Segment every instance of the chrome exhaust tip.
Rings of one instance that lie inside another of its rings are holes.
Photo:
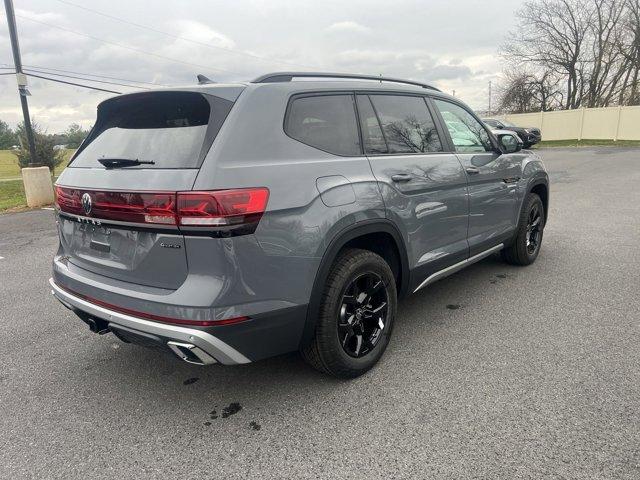
[[[187,363],[198,365],[208,365],[217,363],[216,360],[202,349],[192,344],[173,341],[168,341],[167,344],[174,354]]]

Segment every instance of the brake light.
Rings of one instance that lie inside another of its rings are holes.
[[[254,231],[266,208],[270,191],[264,187],[210,191],[162,192],[100,191],[55,186],[56,204],[60,211],[80,216],[104,220],[110,220],[142,224],[156,224],[180,226],[187,228],[244,227],[244,234]]]
[[[76,189],[64,188],[59,186],[55,186],[55,201],[58,208],[63,211],[76,214],[82,214],[82,209],[80,201],[80,191]]]
[[[245,189],[224,190],[205,192],[179,192],[177,199],[177,210],[180,225],[189,226],[227,226],[250,223],[257,223],[265,211],[269,195],[268,188],[249,188]]]

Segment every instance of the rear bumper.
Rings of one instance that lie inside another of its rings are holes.
[[[164,345],[179,356],[183,353],[182,358],[187,361],[191,358],[196,358],[200,361],[190,362],[203,364],[220,363],[227,365],[232,365],[250,363],[250,359],[223,341],[207,332],[196,329],[150,321],[121,313],[91,303],[62,289],[50,278],[52,293],[63,305],[79,314],[83,313],[89,316],[106,322],[110,329],[119,332],[123,332],[124,336],[130,335],[145,338],[152,344]],[[188,353],[193,353],[195,357],[191,357]]]

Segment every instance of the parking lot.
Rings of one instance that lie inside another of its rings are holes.
[[[198,367],[182,363],[170,356],[122,343],[111,335],[97,336],[51,297],[47,282],[57,241],[52,211],[42,210],[0,216],[0,478],[120,477],[235,478],[640,478],[640,149],[600,148],[540,150],[551,177],[551,206],[541,254],[533,267],[521,268],[506,265],[495,256],[431,286],[402,303],[391,343],[378,367],[354,381],[338,381],[313,371],[294,354],[236,367]]]

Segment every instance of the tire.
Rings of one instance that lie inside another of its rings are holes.
[[[519,219],[517,232],[513,241],[510,245],[502,250],[502,256],[505,261],[510,264],[523,266],[532,264],[536,259],[539,253],[542,243],[545,220],[545,215],[543,202],[537,194],[533,193],[528,193],[523,204]]]
[[[339,255],[332,267],[322,293],[322,297],[313,340],[302,352],[304,359],[317,370],[341,378],[353,378],[361,375],[373,367],[382,356],[389,342],[397,309],[397,295],[395,279],[390,267],[382,257],[370,251],[358,249],[347,249]],[[378,309],[386,301],[386,308]]]

